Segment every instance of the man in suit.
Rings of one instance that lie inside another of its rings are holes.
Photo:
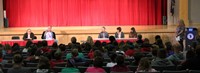
[[[109,35],[105,30],[107,29],[104,27],[102,27],[102,30],[99,34],[98,38],[108,38],[109,36]]]
[[[124,38],[124,33],[120,30],[122,30],[121,27],[118,27],[117,30],[118,30],[115,34],[115,38]]]
[[[41,38],[44,39],[49,40],[56,39],[55,32],[52,31],[52,26],[49,26],[47,30],[43,32],[43,33]]]
[[[23,37],[23,40],[31,40],[36,39],[34,33],[30,30],[32,29],[27,29],[27,30]]]

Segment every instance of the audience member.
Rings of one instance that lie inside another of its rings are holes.
[[[115,34],[115,38],[124,38],[125,37],[124,32],[123,33],[121,27],[117,27],[117,32]]]
[[[200,64],[200,45],[197,45],[195,49],[195,56],[192,58],[186,60],[185,63],[182,64],[183,68],[186,69],[195,70],[199,70]]]
[[[180,64],[183,59],[184,61],[184,57],[182,51],[181,53],[182,49],[181,45],[177,44],[176,44],[174,45],[173,46],[174,50],[174,54],[173,54],[166,59],[168,59],[174,63],[172,64],[179,65]]]
[[[171,42],[167,41],[169,42],[165,42],[166,52],[167,50],[167,55],[169,58],[169,56],[174,54],[173,48]]]
[[[162,49],[159,49],[157,55],[157,57],[151,61],[152,66],[174,66],[174,65],[171,61],[166,58],[167,56],[166,50]]]
[[[92,63],[94,63],[93,67],[88,67],[86,70],[86,72],[97,73],[105,73],[107,72],[103,69],[102,65],[103,67],[103,63],[104,59],[102,57],[98,56],[96,58],[95,56],[94,62]]]
[[[129,49],[125,51],[126,56],[130,58],[132,58],[134,55],[136,51],[134,49],[134,45],[128,45],[128,47]]]
[[[8,69],[7,73],[30,73],[30,70],[22,66],[23,60],[23,59],[22,55],[18,54],[15,54],[13,57],[13,59],[14,63],[12,68],[10,69]]]
[[[156,70],[151,67],[151,63],[150,63],[148,58],[146,57],[145,57],[141,59],[139,63],[138,67],[135,73],[142,72],[156,72]]]
[[[137,37],[137,39],[136,43],[141,47],[141,45],[142,45],[144,41],[142,39],[142,35],[140,33]]]
[[[138,66],[141,59],[141,58],[145,57],[143,56],[145,55],[140,52],[138,52],[134,54],[134,59],[135,59],[133,63],[131,64],[134,66]]]
[[[145,38],[143,44],[142,43],[141,50],[139,51],[144,52],[146,52],[147,53],[151,51],[151,45],[149,41],[149,39]]]
[[[111,62],[107,63],[106,67],[107,66],[108,67],[112,67],[116,65],[117,65],[116,60],[115,60],[117,56],[117,54],[115,53],[114,53],[110,54],[110,56]]]
[[[67,54],[66,57],[67,61],[69,59],[74,59],[76,63],[77,62],[84,62],[85,60],[83,53],[78,52],[78,49],[74,48],[76,49],[72,49],[72,52]]]
[[[117,65],[113,66],[110,71],[113,72],[127,72],[131,70],[124,64],[124,60],[125,60],[124,56],[120,55],[119,54],[116,58]]]
[[[80,72],[79,69],[77,69],[75,65],[75,61],[72,59],[68,59],[67,62],[67,67],[62,69],[61,72],[62,73],[79,73]]]
[[[41,56],[37,67],[39,68],[33,73],[56,73],[50,69],[50,63],[48,58],[43,56]]]
[[[71,43],[68,44],[68,45],[70,49],[75,48],[78,46],[80,46],[80,45],[79,41],[78,43],[76,37],[72,37],[71,39]]]

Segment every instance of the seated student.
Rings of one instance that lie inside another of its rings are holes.
[[[115,60],[117,56],[117,54],[115,53],[114,53],[110,54],[110,56],[111,62],[107,63],[106,67],[107,66],[108,67],[112,67],[118,64],[116,62]]]
[[[61,72],[62,73],[79,73],[80,72],[79,69],[78,70],[74,64],[75,64],[75,63],[73,59],[69,59],[68,61],[67,59],[67,67],[62,69]]]
[[[134,57],[135,61],[131,64],[134,66],[138,66],[141,59],[142,58],[144,57],[144,54],[140,52],[136,52],[134,55]]]
[[[115,34],[115,38],[124,38],[125,37],[123,32],[122,31],[121,27],[119,27],[118,26],[117,31]]]
[[[106,71],[102,68],[103,64],[103,60],[104,60],[102,57],[98,56],[96,58],[95,56],[94,62],[92,63],[94,63],[93,67],[88,67],[86,70],[86,72],[93,73],[106,73]]]
[[[151,61],[152,66],[174,66],[174,65],[171,61],[167,59],[167,55],[166,50],[162,49],[160,49],[159,51],[158,49],[157,57]]]
[[[104,27],[102,27],[102,30],[99,34],[98,38],[109,38],[109,34],[105,31],[107,29]]]
[[[142,39],[142,35],[140,33],[137,37],[137,39],[136,43],[140,46],[142,46],[142,45],[144,41]]]
[[[156,70],[152,68],[151,67],[151,63],[150,63],[148,58],[146,57],[145,57],[141,59],[139,63],[139,65],[135,73],[142,72],[156,72]]]
[[[135,52],[134,47],[134,45],[128,45],[128,50],[125,51],[126,56],[130,58],[134,56]]]
[[[134,27],[132,27],[130,33],[129,34],[129,38],[137,38],[137,33]]]
[[[60,49],[57,49],[55,53],[54,54],[55,60],[51,60],[50,62],[51,66],[51,68],[54,68],[55,64],[59,63],[63,63],[64,61],[62,58],[62,53]]]
[[[190,57],[190,59],[188,59],[182,64],[183,68],[191,70],[199,70],[200,64],[200,45],[197,45],[194,51],[195,52],[195,56],[194,57]],[[188,53],[187,55],[189,55]]]
[[[66,57],[67,61],[69,59],[73,59],[77,62],[84,62],[85,60],[83,53],[78,52],[78,49],[74,48],[76,49],[72,49],[72,52],[67,54]]]
[[[117,65],[113,66],[110,71],[113,72],[127,72],[131,70],[124,64],[124,62],[125,59],[123,55],[118,55],[116,58]]]
[[[79,41],[78,43],[76,37],[72,37],[71,39],[71,43],[68,44],[68,45],[70,49],[75,48],[75,47],[80,46],[80,45]]]
[[[145,38],[143,43],[141,47],[141,51],[140,49],[141,52],[147,52],[145,53],[151,52],[151,46],[152,46],[149,41],[149,39]]]
[[[35,35],[34,34],[31,30],[32,29],[27,29],[26,33],[23,35],[23,40],[31,40],[36,39]]]
[[[173,54],[170,56],[166,58],[168,59],[174,63],[175,65],[179,65],[182,61],[180,61],[184,59],[183,53],[181,52],[182,50],[182,46],[178,44],[174,44],[176,45],[173,45],[174,50],[174,54]]]
[[[19,54],[15,54],[13,58],[14,63],[12,68],[7,71],[7,73],[30,73],[30,70],[25,68],[26,67],[22,67],[23,57]]]
[[[38,69],[35,69],[37,70],[33,73],[56,73],[50,69],[50,65],[49,60],[47,57],[41,56],[38,64]]]

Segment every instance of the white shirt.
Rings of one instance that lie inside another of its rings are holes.
[[[27,39],[30,39],[30,35],[29,33]]]
[[[106,66],[108,67],[112,67],[118,64],[116,63],[110,62],[109,64],[108,62]]]
[[[118,38],[121,38],[121,32],[118,33]]]
[[[52,32],[46,32],[45,37],[46,35],[46,40],[52,40],[53,38]]]

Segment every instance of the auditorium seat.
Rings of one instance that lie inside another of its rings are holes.
[[[172,71],[165,70],[161,73],[188,73],[188,71],[186,70],[184,70]]]
[[[54,67],[53,69],[56,73],[61,72],[62,69],[66,67]]]
[[[106,72],[106,73],[110,73],[110,68],[112,67],[108,67],[104,66],[103,67]]]
[[[109,72],[112,73],[133,73],[133,71],[129,71],[127,72]]]
[[[200,73],[200,70],[190,70],[189,73]]]
[[[26,67],[37,67],[38,63],[28,63],[27,62]]]
[[[10,39],[15,40],[19,40],[21,38],[18,36],[12,36],[12,38]]]
[[[131,71],[135,72],[136,71],[138,66],[128,66]]]
[[[78,68],[80,72],[81,73],[85,73],[85,72],[87,68],[88,67],[80,66]]]
[[[136,72],[139,73],[162,73],[158,71],[156,72]]]
[[[152,68],[156,69],[158,71],[162,72],[164,70],[176,70],[176,66],[152,66]]]

